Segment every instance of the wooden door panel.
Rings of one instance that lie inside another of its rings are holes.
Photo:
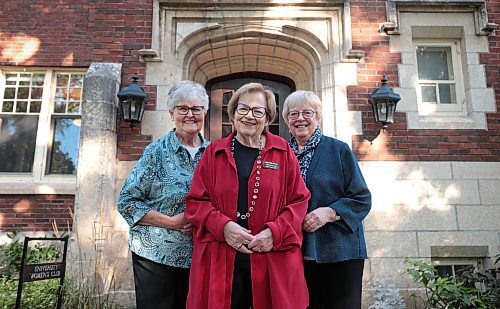
[[[241,78],[233,77],[214,83],[208,82],[208,89],[210,96],[210,108],[205,121],[205,132],[206,138],[214,141],[230,134],[234,130],[227,114],[227,105],[234,91],[243,85],[249,82],[259,82],[265,86],[274,93],[276,101],[277,116],[273,122],[269,124],[267,129],[272,133],[280,136],[288,140],[290,136],[288,128],[281,115],[281,108],[286,97],[292,92],[294,87],[289,84],[270,79],[263,79],[258,72],[255,77],[247,76]]]

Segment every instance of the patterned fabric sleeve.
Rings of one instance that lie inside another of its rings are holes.
[[[156,171],[154,159],[154,143],[146,148],[142,156],[133,169],[123,186],[119,195],[118,204],[118,210],[130,227],[134,226],[151,208],[145,201],[148,197],[154,180]]]

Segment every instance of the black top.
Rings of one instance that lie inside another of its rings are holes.
[[[248,211],[248,184],[250,175],[254,165],[254,163],[258,156],[259,151],[257,148],[253,148],[243,145],[235,138],[234,147],[234,157],[236,164],[239,184],[238,193],[238,199],[237,210],[241,215],[245,215]],[[243,227],[248,228],[248,219],[241,219],[241,216],[240,216],[237,223]]]
[[[239,184],[238,193],[238,199],[237,210],[241,215],[245,215],[248,211],[248,184],[250,175],[254,165],[254,163],[258,156],[259,152],[258,148],[253,148],[243,145],[236,139],[235,139],[233,152],[237,170]],[[238,250],[236,258],[235,266],[241,268],[249,269],[250,263],[250,255],[241,253]],[[241,226],[248,229],[248,218],[243,220],[240,215],[237,219],[237,223]]]

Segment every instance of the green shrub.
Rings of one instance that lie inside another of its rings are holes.
[[[493,267],[485,270],[475,270],[473,266],[468,266],[458,277],[459,280],[469,287],[474,286],[481,290],[482,295],[488,302],[490,304],[496,308],[500,308],[500,255],[498,255]]]
[[[426,308],[431,309],[446,309],[451,308],[455,309],[482,308],[486,309],[495,308],[495,300],[489,295],[489,291],[485,291],[481,288],[476,287],[476,283],[461,281],[460,278],[452,277],[443,277],[439,276],[437,270],[431,265],[422,261],[406,258],[404,261],[410,265],[406,272],[413,277],[414,281],[423,285],[425,293],[423,297],[413,294],[412,297],[421,298]]]

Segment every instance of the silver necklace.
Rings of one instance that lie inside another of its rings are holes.
[[[250,217],[250,214],[254,211],[254,207],[256,204],[256,202],[258,195],[260,183],[260,177],[262,165],[261,166],[262,160],[261,155],[263,147],[263,142],[262,135],[260,135],[259,140],[259,150],[257,158],[255,162],[257,164],[256,167],[256,175],[251,204],[248,208],[248,212],[244,214],[241,214],[238,210],[237,215],[237,217],[242,219],[243,220],[244,220]],[[234,159],[234,144],[236,139],[236,135],[232,138],[231,143],[231,152]]]

